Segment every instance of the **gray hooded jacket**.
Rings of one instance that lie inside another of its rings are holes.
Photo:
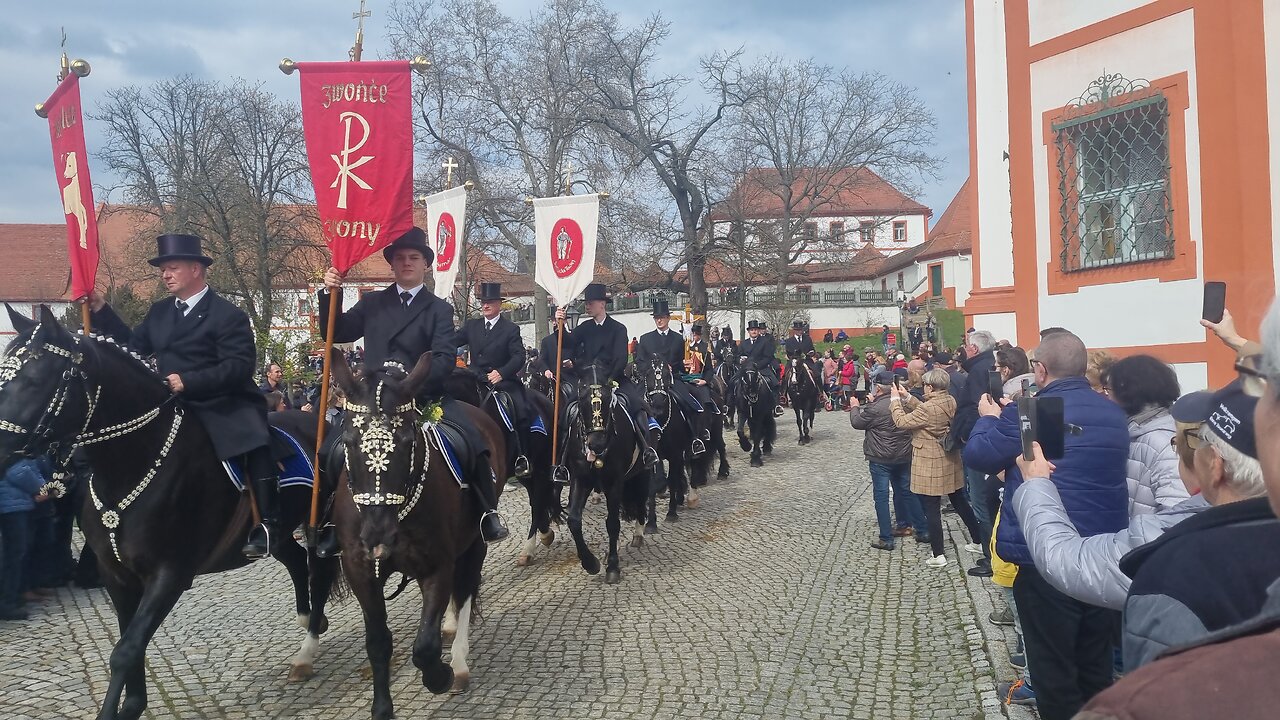
[[[1081,537],[1067,514],[1055,484],[1044,478],[1033,478],[1024,482],[1014,494],[1013,505],[1038,572],[1055,588],[1076,599],[1110,609],[1123,610],[1131,581],[1120,569],[1119,561],[1129,551],[1154,540],[1174,525],[1210,507],[1207,501],[1197,494],[1172,508],[1151,514],[1141,514],[1132,517],[1128,528],[1115,533]]]

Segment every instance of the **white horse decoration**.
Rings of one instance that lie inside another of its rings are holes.
[[[64,214],[74,216],[76,220],[79,234],[79,247],[87,250],[87,213],[82,200],[80,181],[78,175],[78,164],[75,152],[67,152],[63,175],[69,182],[62,188],[62,200],[64,208]]]

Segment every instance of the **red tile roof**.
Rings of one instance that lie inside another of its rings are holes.
[[[795,204],[794,213],[809,217],[844,217],[867,216],[932,215],[931,209],[908,197],[869,168],[839,168],[832,171],[811,168],[801,169],[791,187],[795,196],[822,194],[822,198],[812,198]],[[774,169],[758,168],[749,171],[737,184],[725,202],[710,215],[713,222],[729,221],[736,217],[763,219],[780,217],[785,207],[776,190],[782,186]]]

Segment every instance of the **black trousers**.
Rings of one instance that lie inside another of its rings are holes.
[[[1069,720],[1094,696],[1112,684],[1113,663],[1112,638],[1116,612],[1082,602],[1057,591],[1029,564],[1020,567],[1012,588],[1021,623],[1028,666],[1034,670],[1033,682],[1037,697],[1038,710],[1042,720]]]
[[[942,522],[941,521],[941,496],[918,495],[926,518],[929,531],[929,538],[933,556],[944,555]],[[980,530],[972,510],[962,490],[958,490],[947,495],[953,507],[964,524],[970,536],[971,541],[983,543]]]

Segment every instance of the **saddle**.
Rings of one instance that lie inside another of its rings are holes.
[[[455,480],[463,490],[469,487],[466,478],[482,472],[493,473],[486,459],[488,452],[487,447],[482,448],[469,438],[462,427],[447,418],[442,418],[439,422],[426,424],[427,436],[439,450]]]

